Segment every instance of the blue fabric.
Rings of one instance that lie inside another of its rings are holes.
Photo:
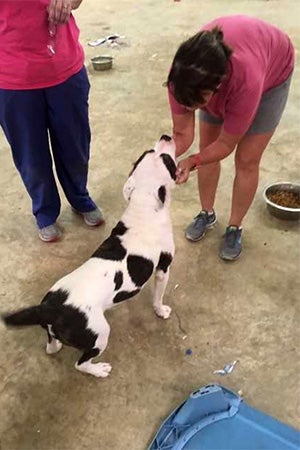
[[[32,209],[40,229],[55,222],[59,214],[61,205],[52,167],[54,160],[57,177],[70,204],[78,211],[87,212],[96,208],[95,204],[91,199],[87,190],[87,182],[90,141],[91,136],[88,115],[88,98],[90,86],[85,68],[61,84],[49,88],[29,90],[10,90],[0,89],[0,124],[11,147],[14,163],[20,174],[27,190],[32,200]]]

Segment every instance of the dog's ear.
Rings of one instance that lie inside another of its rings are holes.
[[[155,190],[154,194],[157,200],[158,204],[158,209],[164,208],[163,207],[165,203],[167,193],[166,191],[166,187],[163,185],[156,190]]]
[[[124,185],[123,188],[123,193],[124,199],[128,202],[129,202],[133,191],[134,191],[135,187],[135,180],[133,176],[131,175],[127,180]]]

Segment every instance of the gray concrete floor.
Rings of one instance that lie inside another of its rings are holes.
[[[152,312],[150,285],[132,301],[108,313],[112,330],[108,348],[102,359],[113,365],[111,376],[103,381],[74,371],[73,365],[78,355],[75,349],[65,348],[53,358],[44,353],[46,337],[38,327],[19,331],[7,331],[1,324],[0,373],[1,404],[0,413],[0,448],[4,450],[59,449],[143,450],[165,416],[194,389],[211,382],[220,382],[236,391],[242,389],[246,401],[292,426],[299,427],[299,310],[297,304],[299,288],[299,236],[297,224],[279,221],[268,214],[262,201],[263,186],[272,181],[299,179],[300,72],[297,66],[288,106],[280,127],[263,157],[259,188],[253,205],[244,224],[244,254],[237,263],[227,264],[218,259],[218,247],[229,213],[233,166],[232,157],[224,161],[216,208],[220,222],[201,243],[187,243],[182,231],[199,208],[195,177],[173,193],[172,213],[177,251],[165,299],[173,308],[173,316],[166,322],[157,319]],[[0,152],[2,206],[0,222],[0,311],[37,303],[53,282],[85,261],[119,218],[125,206],[121,191],[132,162],[144,150],[150,148],[162,132],[171,133],[171,125],[164,83],[175,49],[181,41],[214,16],[232,13],[249,13],[273,22],[288,32],[299,50],[299,26],[300,8],[298,0],[206,1],[199,0],[165,1],[112,0],[108,2],[85,0],[76,14],[79,23],[91,82],[90,112],[93,137],[89,184],[91,193],[106,213],[107,225],[93,231],[84,226],[79,218],[73,216],[64,198],[59,221],[65,232],[62,242],[49,245],[38,241],[29,200],[11,160],[10,151],[1,133]],[[113,32],[126,35],[131,45],[121,50],[103,49],[101,53],[114,53],[114,71],[96,74],[89,66],[89,58],[100,52],[87,46],[88,41]],[[231,375],[221,380],[211,373],[234,359],[241,360]],[[189,336],[184,341],[178,318]],[[184,356],[187,348],[192,348],[192,356]]]

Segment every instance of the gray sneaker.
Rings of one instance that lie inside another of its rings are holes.
[[[94,227],[102,225],[104,222],[104,217],[100,209],[97,206],[97,208],[91,211],[87,212],[82,212],[78,211],[73,208],[72,207],[73,212],[82,216],[84,220],[85,223],[89,226]]]
[[[231,225],[226,228],[226,232],[223,236],[223,241],[220,252],[220,257],[225,260],[232,261],[238,259],[242,251],[242,240],[241,235],[243,230],[236,226]]]
[[[186,238],[191,241],[197,241],[203,238],[205,234],[206,230],[212,228],[213,226],[216,222],[216,216],[214,211],[210,214],[209,215],[207,211],[203,210],[194,218],[194,219],[192,223],[186,228],[185,235]]]
[[[60,229],[56,223],[50,225],[40,229],[38,229],[38,235],[40,239],[44,242],[49,242],[47,243],[58,241],[61,237],[62,233]]]

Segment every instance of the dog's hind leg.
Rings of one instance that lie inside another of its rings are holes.
[[[59,340],[55,338],[52,331],[52,327],[51,325],[47,325],[46,332],[47,330],[48,341],[46,347],[46,353],[48,354],[52,354],[56,353],[61,350],[62,346],[62,344]]]
[[[109,325],[103,315],[101,321],[101,316],[96,318],[99,322],[100,327],[98,336],[93,347],[94,348],[86,349],[80,359],[76,362],[75,367],[77,370],[93,375],[97,377],[107,377],[111,370],[110,364],[101,362],[97,363],[93,363],[92,360],[103,353],[107,345],[110,329]]]
[[[155,275],[154,291],[153,298],[153,305],[156,315],[164,319],[170,318],[171,311],[171,307],[163,304],[163,296],[168,282],[169,276],[169,267],[166,271],[158,269],[156,270]]]

